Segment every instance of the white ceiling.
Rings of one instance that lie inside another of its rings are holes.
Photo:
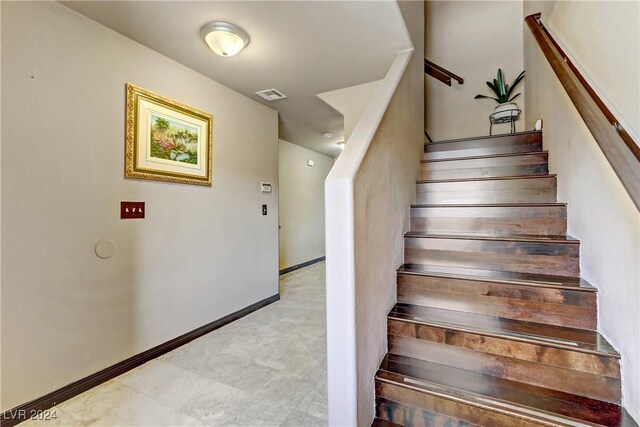
[[[318,98],[317,94],[383,78],[398,51],[411,46],[396,0],[382,1],[62,1],[65,5],[227,86],[280,112],[280,138],[335,157],[340,151],[336,143],[344,139],[342,116]],[[200,29],[206,23],[217,20],[228,21],[240,26],[250,35],[251,43],[236,57],[222,58],[211,52],[200,36]],[[254,92],[275,87],[287,95],[287,99],[268,103],[260,99]],[[326,130],[335,134],[330,140],[321,136]]]

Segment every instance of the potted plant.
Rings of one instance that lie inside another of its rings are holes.
[[[486,98],[495,100],[498,104],[495,109],[494,118],[508,117],[512,115],[512,110],[517,110],[518,108],[517,104],[512,102],[512,101],[522,94],[518,93],[512,96],[514,90],[520,82],[524,79],[525,71],[521,72],[519,76],[513,81],[511,85],[505,83],[504,74],[502,70],[498,69],[497,74],[497,78],[491,82],[487,81],[486,83],[496,96],[497,97],[487,96],[479,94],[474,97],[476,99]]]

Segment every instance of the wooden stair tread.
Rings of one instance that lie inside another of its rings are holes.
[[[474,372],[404,356],[388,353],[376,375],[376,380],[393,383],[399,386],[447,397],[475,405],[535,420],[545,420],[552,425],[594,425],[617,426],[633,426],[629,422],[630,418],[619,405],[558,391]]]
[[[556,276],[537,274],[491,270],[475,269],[447,266],[435,266],[419,264],[405,264],[397,270],[397,273],[433,276],[449,278],[458,278],[481,281],[487,281],[527,286],[537,286],[555,288],[576,290],[590,292],[598,292],[596,288],[584,279],[561,276]]]
[[[395,423],[384,420],[376,417],[372,423],[372,427],[401,427],[400,425]]]
[[[461,178],[455,179],[427,180],[417,180],[415,184],[426,184],[443,183],[464,182],[487,181],[496,181],[513,180],[536,179],[554,179],[558,176],[554,174],[547,174],[545,175],[522,175],[510,176],[488,177]]]
[[[455,157],[462,157],[487,155],[492,154],[502,154],[518,152],[526,152],[543,151],[542,136],[542,132],[524,132],[526,133],[466,138],[435,142],[425,144],[423,149],[424,151],[423,159],[441,159]]]
[[[461,232],[448,232],[445,234],[410,231],[405,233],[404,237],[421,238],[452,239],[477,240],[506,241],[515,242],[535,242],[552,243],[575,244],[579,244],[580,241],[570,236],[558,236],[520,235],[506,236],[484,235],[479,233]]]
[[[536,134],[542,134],[542,131],[526,131],[522,132],[518,132],[510,134],[489,135],[472,137],[461,138],[455,139],[435,141],[424,144],[427,146],[433,144],[443,144],[455,142],[473,141],[477,140],[492,139],[515,137],[523,135]]]
[[[556,203],[496,203],[482,204],[478,203],[460,204],[412,204],[410,208],[464,208],[475,207],[498,208],[502,207],[517,208],[553,207],[566,207],[567,203]]]
[[[486,159],[507,157],[528,156],[536,156],[542,154],[548,154],[548,151],[531,151],[527,152],[506,153],[498,154],[493,154],[473,156],[465,156],[448,158],[438,159],[424,159],[419,162],[423,163],[427,163],[446,162],[468,160],[473,160]]]
[[[387,319],[392,319],[474,333],[480,335],[490,336],[531,343],[542,346],[566,349],[586,353],[609,357],[620,358],[619,353],[596,331],[591,331],[560,326],[536,323],[485,315],[409,304],[397,303],[389,314]]]

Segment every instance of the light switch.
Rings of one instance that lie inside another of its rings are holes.
[[[121,201],[121,219],[126,219],[145,218],[145,202],[139,202]]]

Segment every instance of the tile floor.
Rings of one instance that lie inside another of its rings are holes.
[[[321,426],[327,424],[326,375],[325,272],[325,262],[281,276],[281,300],[82,394],[53,408],[58,418],[52,421],[26,421],[19,426],[246,426]]]

